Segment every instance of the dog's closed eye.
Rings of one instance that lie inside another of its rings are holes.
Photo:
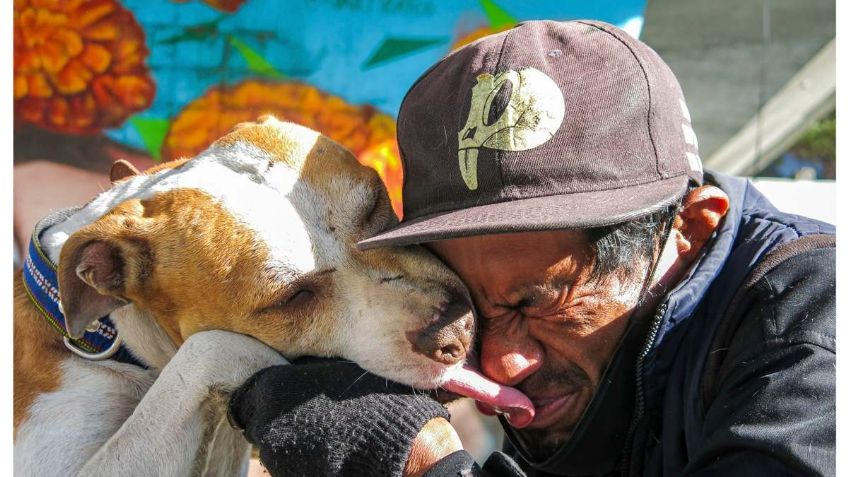
[[[313,300],[316,294],[315,289],[304,287],[288,287],[282,296],[278,297],[276,301],[267,306],[262,307],[258,312],[260,314],[268,314],[266,313],[276,314],[288,310],[292,311],[310,304]]]
[[[278,306],[296,306],[305,304],[316,296],[313,290],[306,288],[295,289],[293,293],[289,294],[278,302]]]
[[[317,271],[304,275],[287,284],[275,297],[271,299],[269,304],[261,309],[262,312],[269,312],[305,306],[311,303],[315,297],[319,294],[322,288],[328,284],[328,277],[335,271],[334,267],[326,270]]]
[[[374,199],[370,203],[370,205],[361,216],[360,221],[360,227],[367,227],[372,221],[375,217],[376,212],[380,209],[381,199],[379,195],[375,195]]]

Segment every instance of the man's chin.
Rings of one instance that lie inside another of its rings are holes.
[[[541,429],[513,429],[513,433],[519,438],[523,446],[526,450],[531,452],[536,460],[545,460],[552,456],[556,451],[566,445],[569,441],[573,433],[573,425],[563,429],[553,429],[549,428]]]
[[[513,433],[521,442],[524,449],[532,453],[537,461],[545,460],[558,450],[568,444],[582,418],[587,408],[592,395],[592,390],[587,388],[572,394],[571,401],[568,406],[549,416],[547,420],[552,421],[545,427],[531,425],[522,429],[513,428]],[[542,419],[537,423],[542,424],[545,418],[543,414]]]

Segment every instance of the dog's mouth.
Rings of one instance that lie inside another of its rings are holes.
[[[442,387],[449,394],[436,396],[442,402],[447,402],[455,399],[457,395],[471,398],[490,407],[497,412],[502,413],[513,427],[522,428],[528,425],[533,421],[535,414],[535,409],[531,400],[517,389],[499,384],[486,377],[470,364],[452,369]]]

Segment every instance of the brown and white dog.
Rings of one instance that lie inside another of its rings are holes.
[[[69,333],[78,337],[93,320],[108,313],[130,351],[150,369],[109,360],[90,361],[68,351],[56,331],[40,316],[16,278],[14,329],[14,373],[15,473],[22,476],[121,475],[179,476],[186,475],[235,475],[245,472],[249,445],[225,422],[225,396],[258,369],[281,363],[301,355],[337,356],[355,361],[368,371],[421,388],[437,388],[461,365],[473,333],[466,291],[457,277],[421,247],[359,251],[354,244],[395,222],[383,185],[374,171],[358,164],[349,151],[315,131],[265,117],[260,122],[241,125],[194,159],[173,162],[119,181],[65,220],[48,228],[40,237],[45,252],[57,265],[60,294]]]

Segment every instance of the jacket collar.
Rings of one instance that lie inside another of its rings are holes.
[[[663,386],[668,372],[681,343],[686,325],[706,296],[712,284],[719,275],[732,251],[738,234],[748,184],[748,180],[705,171],[705,183],[719,187],[728,195],[730,206],[725,216],[699,259],[692,267],[689,273],[668,293],[663,301],[664,313],[651,348],[643,362],[643,374],[651,378],[644,383],[646,401],[651,402]]]

